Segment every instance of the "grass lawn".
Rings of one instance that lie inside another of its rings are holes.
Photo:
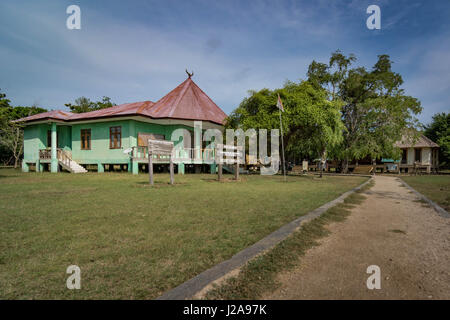
[[[423,175],[419,176],[405,176],[401,178],[413,188],[438,204],[448,211],[450,211],[450,175]]]
[[[0,174],[0,299],[75,299],[108,298],[131,299],[154,298],[231,256],[285,224],[364,182],[367,178],[351,176],[347,177],[326,176],[321,179],[316,177],[288,177],[288,183],[279,176],[241,176],[241,181],[216,182],[216,175],[175,175],[175,186],[168,185],[169,175],[156,175],[154,188],[147,187],[147,175],[134,176],[126,173],[80,174],[21,173],[10,169],[1,169]],[[81,268],[81,290],[67,290],[66,285],[66,268],[73,263]]]

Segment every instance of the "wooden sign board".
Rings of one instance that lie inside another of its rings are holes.
[[[162,156],[169,157],[170,159],[170,183],[173,184],[174,182],[174,168],[173,163],[172,154],[174,147],[174,143],[170,141],[166,141],[153,139],[148,139],[148,145],[149,177],[149,181],[152,186],[154,184],[153,177],[153,161],[158,159]],[[156,159],[153,157],[156,156]]]
[[[148,145],[148,141],[149,139],[154,140],[159,140],[163,141],[165,140],[165,136],[160,134],[149,133],[139,132],[138,135],[138,146],[143,146],[147,147]]]
[[[239,180],[239,164],[242,160],[244,156],[243,153],[243,146],[237,146],[229,145],[217,144],[215,153],[216,159],[216,163],[218,163],[218,181],[222,180],[222,166],[224,163],[229,164],[235,164],[235,180]]]
[[[151,139],[148,140],[148,145],[149,153],[155,155],[171,155],[174,147],[174,143],[171,141],[166,141]]]

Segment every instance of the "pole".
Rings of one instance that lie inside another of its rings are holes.
[[[285,160],[284,148],[283,135],[282,119],[281,114],[281,109],[279,109],[280,127],[281,135],[282,153],[282,168],[284,177],[284,181],[286,181],[286,177]]]
[[[170,155],[170,184],[173,185],[174,183],[174,166],[172,158],[172,155]]]
[[[152,153],[150,152],[149,151],[148,155],[149,177],[149,182],[152,187],[154,183],[153,178],[153,168]],[[149,147],[150,149],[150,146]]]

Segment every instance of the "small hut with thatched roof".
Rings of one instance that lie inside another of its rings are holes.
[[[404,135],[401,140],[394,145],[402,150],[402,158],[399,167],[400,173],[403,169],[404,172],[417,172],[425,169],[427,173],[431,173],[433,171],[437,171],[439,167],[439,160],[438,155],[440,146],[425,136],[421,134],[417,136],[413,135]]]

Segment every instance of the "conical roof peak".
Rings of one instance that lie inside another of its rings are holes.
[[[166,95],[156,102],[153,106],[149,108],[149,115],[156,118],[171,118],[210,121],[218,124],[222,124],[227,116],[209,97],[206,93],[202,91],[190,76],[187,79]]]

